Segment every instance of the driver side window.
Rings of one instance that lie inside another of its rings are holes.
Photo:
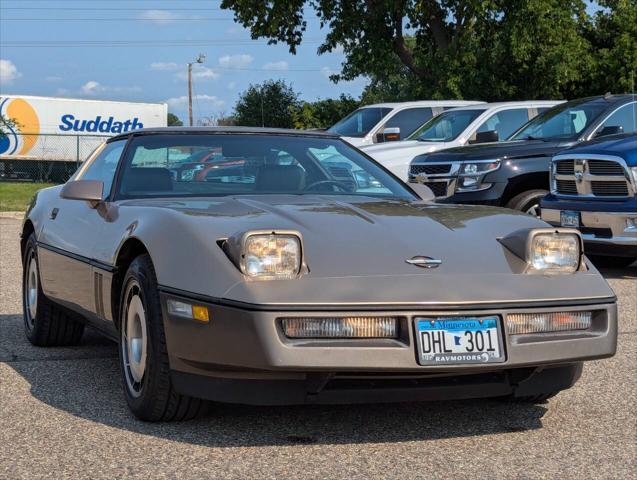
[[[606,127],[621,127],[623,133],[628,133],[637,132],[637,103],[633,103],[622,106],[606,119],[598,129],[598,133],[602,131]]]
[[[102,181],[104,185],[103,192],[104,199],[109,195],[119,161],[125,145],[126,145],[126,139],[112,142],[106,144],[101,151],[85,169],[80,172],[78,179],[85,180],[97,180]]]

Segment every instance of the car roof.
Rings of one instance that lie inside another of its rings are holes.
[[[463,106],[452,110],[488,110],[498,108],[505,108],[509,107],[513,108],[518,107],[529,107],[529,108],[541,106],[555,106],[565,102],[565,100],[533,100],[529,101],[519,101],[497,102]]]
[[[394,108],[420,107],[453,106],[455,105],[460,106],[476,104],[485,104],[481,101],[465,100],[423,100],[421,101],[399,102],[389,102],[366,105],[359,107],[362,108],[389,108],[396,109]]]
[[[162,134],[257,134],[324,138],[340,138],[340,136],[321,130],[303,130],[276,128],[253,127],[233,126],[219,126],[217,127],[165,127],[147,128],[130,131],[110,138],[109,141],[127,138],[132,135],[138,136]]]
[[[578,104],[582,104],[586,103],[593,104],[603,104],[609,107],[611,107],[630,102],[631,101],[637,101],[637,94],[605,94],[607,95],[587,97],[576,99],[571,100],[567,103]]]

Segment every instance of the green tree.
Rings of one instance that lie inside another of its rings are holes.
[[[415,98],[478,98],[485,100],[564,97],[586,93],[600,93],[593,81],[597,74],[592,67],[605,65],[613,58],[617,65],[615,71],[633,69],[623,61],[634,54],[634,16],[635,0],[602,0],[601,5],[609,7],[612,13],[605,12],[593,23],[587,13],[585,0],[308,0],[270,0],[263,2],[252,0],[222,0],[222,8],[234,10],[235,20],[251,30],[253,38],[267,38],[271,43],[284,42],[294,54],[308,26],[304,16],[314,12],[327,32],[326,41],[317,49],[320,55],[341,46],[345,56],[340,73],[332,76],[333,81],[350,80],[362,75],[370,78],[371,82],[363,97],[363,101]],[[587,28],[598,29],[604,22],[613,24],[612,31],[620,35],[605,35],[609,43],[607,61],[593,58],[602,54],[590,43]]]
[[[637,83],[637,0],[602,0],[597,3],[603,8],[596,13],[586,29],[585,36],[591,41],[593,52],[592,57],[593,61],[591,72],[587,77],[588,82],[583,84],[581,94],[586,94],[595,90],[600,93],[607,92],[620,93],[635,92]]]
[[[183,122],[174,114],[168,111],[167,116],[167,125],[170,126],[183,126]]]
[[[300,106],[292,112],[294,127],[299,129],[322,128],[330,127],[359,106],[359,102],[349,95],[342,94],[336,99],[324,99],[313,102],[301,102]]]
[[[250,85],[248,89],[241,94],[235,106],[233,117],[236,125],[245,126],[259,126],[281,128],[294,128],[293,112],[299,108],[298,94],[282,80],[268,80],[259,85]]]

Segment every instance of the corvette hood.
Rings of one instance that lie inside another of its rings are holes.
[[[579,295],[581,290],[590,294],[596,288],[557,276],[552,278],[522,274],[525,263],[501,245],[497,238],[521,228],[545,227],[544,223],[529,216],[508,210],[486,207],[426,204],[348,196],[282,196],[243,196],[234,198],[137,201],[123,202],[124,206],[164,211],[165,234],[161,244],[177,243],[171,252],[179,251],[181,261],[164,270],[161,264],[157,266],[159,283],[184,290],[240,301],[263,304],[292,303],[418,303],[434,299],[438,301],[483,301],[496,298],[509,301],[529,296],[556,297]],[[297,280],[273,281],[245,281],[219,248],[216,241],[241,232],[263,230],[296,230],[302,235],[304,259],[310,271]],[[222,268],[212,262],[218,276],[228,276],[211,282],[208,271],[199,279],[197,269],[181,276],[175,273],[182,263],[205,266],[208,262],[204,255],[210,255],[223,262]],[[429,270],[406,263],[407,259],[422,255],[443,261],[439,268]],[[597,272],[580,274],[595,284],[601,283],[604,296],[612,295]],[[166,250],[162,256],[175,255]]]
[[[478,144],[452,148],[429,154],[425,154],[414,159],[415,162],[423,162],[438,161],[442,162],[499,159],[509,159],[539,157],[549,157],[572,144],[563,142],[547,142],[539,140],[534,140],[530,141],[512,141],[483,144]]]

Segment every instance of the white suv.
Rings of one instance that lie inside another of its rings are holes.
[[[540,113],[564,101],[538,101],[505,102],[473,105],[446,111],[428,121],[403,141],[363,147],[363,151],[387,168],[404,181],[408,181],[408,171],[410,163],[416,156],[438,150],[477,143],[495,142],[506,139]]]
[[[351,144],[358,147],[375,144],[381,142],[405,139],[426,121],[450,108],[484,103],[485,102],[467,101],[461,100],[457,101],[420,101],[396,103],[384,103],[364,106],[356,110],[345,117],[327,130],[331,133],[335,133]]]

